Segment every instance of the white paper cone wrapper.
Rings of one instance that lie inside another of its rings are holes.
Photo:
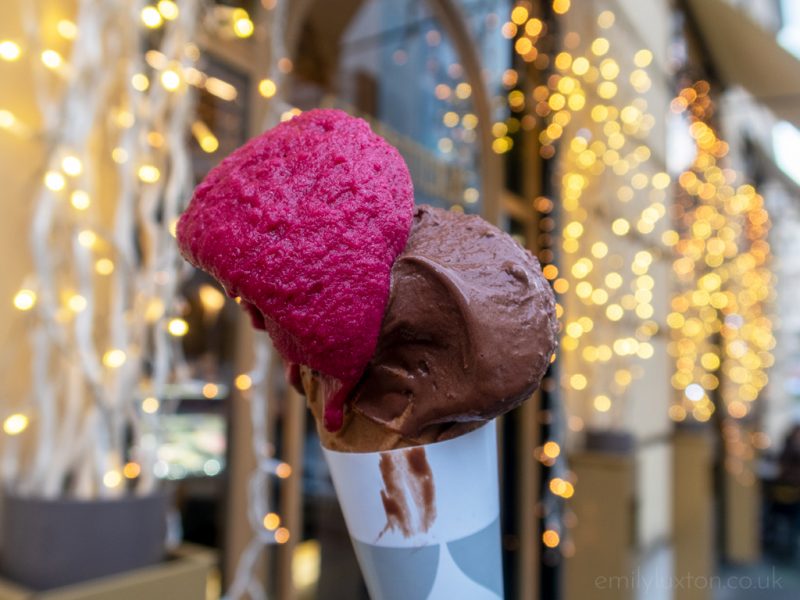
[[[479,429],[454,439],[418,447],[371,453],[344,453],[323,449],[336,491],[367,587],[373,600],[499,599],[503,597],[496,436],[495,422],[490,422]]]

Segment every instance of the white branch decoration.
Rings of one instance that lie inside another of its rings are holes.
[[[130,460],[140,465],[133,487],[138,495],[153,492],[157,479],[154,471],[160,439],[158,414],[141,409],[144,397],[158,398],[162,412],[174,407],[169,388],[187,374],[179,341],[168,332],[169,319],[180,315],[179,283],[190,270],[179,255],[171,230],[191,193],[192,173],[187,141],[194,114],[193,86],[202,87],[207,78],[195,66],[200,54],[193,42],[197,28],[211,14],[224,17],[243,12],[189,0],[179,2],[170,17],[155,15],[144,0],[79,0],[75,25],[77,33],[68,62],[58,57],[57,65],[31,60],[37,104],[47,147],[42,182],[32,194],[36,203],[29,236],[35,271],[29,286],[36,305],[30,335],[32,350],[31,405],[25,409],[34,423],[34,456],[23,465],[16,438],[4,443],[2,478],[11,492],[48,498],[67,496],[84,499],[122,496],[126,491],[124,463]],[[280,464],[268,439],[268,406],[275,385],[271,380],[273,349],[266,334],[255,335],[255,366],[250,373],[253,446],[258,465],[249,478],[248,517],[254,536],[243,554],[227,598],[266,598],[266,591],[254,572],[264,547],[275,542],[275,533],[265,528],[262,520],[269,510],[269,484]],[[283,40],[289,2],[280,1],[265,14],[270,43],[269,76],[281,90],[283,79],[277,60],[286,55]],[[44,49],[38,3],[20,0],[29,55],[39,57]],[[268,105],[265,127],[274,126],[289,107],[276,97]],[[144,9],[158,22],[147,24]]]
[[[186,85],[170,92],[154,80],[146,89],[132,84],[134,74],[144,73],[148,38],[137,26],[144,3],[127,0],[80,0],[76,22],[78,32],[69,61],[54,71],[33,60],[36,95],[48,146],[46,172],[60,180],[38,189],[30,239],[35,268],[38,318],[31,334],[33,349],[32,386],[37,439],[32,464],[25,470],[16,465],[5,471],[26,475],[12,484],[19,493],[41,496],[112,497],[125,493],[121,469],[129,458],[141,464],[136,493],[153,491],[157,428],[154,417],[141,414],[140,401],[143,394],[163,398],[181,360],[179,344],[166,332],[167,319],[177,310],[176,293],[183,264],[169,230],[190,193],[192,184],[186,132],[193,112],[193,95]],[[198,0],[184,0],[177,19],[164,25],[158,50],[178,70],[191,66],[185,51],[198,23]],[[101,147],[116,146],[116,198],[101,200],[115,211],[113,225],[108,232],[95,201],[104,191],[102,176],[111,173],[111,164]],[[42,50],[36,3],[21,2],[29,48],[34,56]],[[88,210],[75,210],[65,198],[77,190],[93,201]],[[107,279],[95,274],[95,261],[102,252],[114,270]],[[148,132],[164,132],[161,148],[148,145]],[[79,166],[68,170],[62,165],[66,156]],[[53,90],[54,76],[61,76],[63,89]]]

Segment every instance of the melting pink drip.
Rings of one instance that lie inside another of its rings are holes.
[[[284,372],[287,382],[295,388],[300,394],[304,394],[301,378],[299,365],[288,361],[284,361]]]
[[[358,380],[348,381],[344,381],[325,375],[321,374],[320,379],[321,389],[324,400],[323,422],[326,429],[332,432],[338,431],[342,427],[344,418],[344,406],[351,392],[355,386]]]
[[[319,374],[320,388],[323,398],[323,422],[326,429],[332,432],[338,431],[343,426],[344,412],[344,407],[350,394],[358,380],[344,381],[321,373]],[[287,382],[298,390],[301,394],[305,393],[302,383],[299,364],[287,361],[283,361],[284,373]]]

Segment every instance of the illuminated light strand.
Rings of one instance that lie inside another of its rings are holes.
[[[506,127],[511,122],[529,131],[538,126],[541,157],[551,159],[558,153],[562,215],[558,222],[550,216],[554,203],[548,198],[535,199],[534,206],[540,214],[540,257],[545,273],[558,295],[556,312],[561,324],[561,381],[543,381],[543,388],[561,383],[569,406],[580,409],[568,418],[569,429],[584,428],[584,407],[596,423],[606,423],[620,412],[622,403],[610,400],[624,395],[633,380],[645,374],[639,362],[654,357],[655,349],[650,340],[661,328],[654,319],[651,266],[660,259],[670,237],[660,235],[666,215],[667,190],[672,183],[668,175],[653,167],[652,153],[645,141],[655,122],[642,95],[653,85],[646,70],[653,57],[648,49],[640,49],[627,61],[619,60],[606,34],[583,43],[575,32],[568,32],[553,46],[563,48],[551,54],[539,50],[537,42],[547,34],[547,26],[529,13],[529,4],[518,3],[501,33],[514,41],[514,49],[523,61],[541,70],[551,67],[549,78],[526,93],[518,87],[520,72],[503,74],[511,118],[492,127],[495,153],[511,151],[514,143]],[[601,176],[613,176],[620,208],[593,206],[588,193]],[[641,247],[634,257],[627,258],[613,240],[625,237]],[[550,526],[551,539],[542,541],[550,548],[561,546],[565,555],[570,544],[561,544],[557,527]],[[586,226],[591,212],[608,224],[608,239],[604,238],[593,220],[591,231]],[[613,11],[603,11],[597,21],[602,30],[612,28],[616,19]],[[557,465],[558,457],[548,456],[543,447],[537,458],[545,464]],[[562,265],[553,265],[553,249],[560,237]],[[570,9],[570,2],[553,2],[554,13],[562,14]],[[550,491],[558,497],[563,477],[553,477]],[[607,324],[613,324],[618,335],[608,341]],[[633,101],[619,102],[620,95],[635,92]],[[584,137],[578,122],[592,130],[592,137]],[[545,515],[550,502],[545,494]]]
[[[676,362],[671,384],[679,393],[679,400],[670,407],[669,415],[675,422],[690,419],[703,422],[710,419],[716,408],[711,396],[718,393],[726,413],[722,418],[735,421],[748,415],[768,379],[766,371],[775,362],[771,352],[775,343],[771,321],[765,313],[771,295],[773,275],[767,267],[770,251],[767,239],[770,223],[763,199],[752,186],[740,183],[741,175],[718,164],[728,154],[728,146],[706,122],[713,109],[708,82],[699,81],[682,89],[671,102],[672,112],[686,114],[690,133],[698,149],[694,164],[680,175],[678,182],[681,191],[673,270],[683,289],[672,298],[668,324],[672,332],[669,350]]]
[[[187,185],[170,185],[188,174],[186,170],[161,160],[156,163],[163,166],[167,177],[162,179],[161,170],[149,163],[150,157],[139,156],[135,138],[140,130],[147,131],[149,119],[163,122],[172,132],[171,140],[181,140],[184,121],[188,106],[180,86],[176,86],[174,77],[168,76],[165,88],[173,88],[175,99],[165,104],[169,112],[166,119],[129,110],[119,110],[113,120],[120,128],[121,137],[112,154],[114,162],[118,164],[122,188],[135,189],[138,184],[137,177],[151,186],[145,193],[160,202],[166,192],[166,220],[172,225],[175,221],[176,193],[170,198],[170,188],[180,193]],[[106,257],[93,258],[89,251],[97,241],[96,235],[90,237],[86,230],[76,237],[79,241],[76,260],[81,283],[78,292],[65,297],[64,302],[75,311],[76,331],[92,331],[85,326],[91,321],[88,315],[94,308],[94,296],[91,289],[86,287],[92,273],[105,276],[115,275],[113,284],[115,290],[126,289],[122,277],[128,280],[130,266],[135,264],[135,257],[128,252],[129,246],[119,235],[125,236],[134,230],[131,223],[119,222],[116,228],[117,235],[106,240],[113,248],[124,269],[116,269],[113,261]],[[78,473],[76,495],[85,497],[98,492],[92,484],[92,471],[101,473],[98,486],[100,495],[115,495],[124,491],[123,478],[128,479],[141,491],[146,492],[153,483],[152,458],[135,444],[142,430],[142,423],[134,421],[133,426],[135,460],[125,463],[113,457],[119,446],[91,454],[92,459],[104,454],[111,457],[99,470],[93,467],[92,460],[86,460],[82,471]],[[114,332],[114,339],[101,358],[91,356],[96,353],[92,341],[83,344],[78,355],[84,366],[89,365],[89,389],[94,391],[94,397],[105,401],[103,378],[125,378],[130,382],[138,367],[141,356],[138,348],[130,348],[127,321],[122,311],[114,311],[112,306],[112,320],[119,318],[110,329]],[[45,492],[60,489],[60,475],[70,466],[61,464],[56,449],[60,440],[71,439],[93,440],[91,421],[95,414],[91,409],[87,417],[75,427],[58,427],[54,411],[48,409],[56,400],[57,390],[48,385],[47,377],[36,384],[48,416],[40,425],[35,468],[47,466]],[[95,167],[89,160],[81,160],[70,155],[70,159],[63,161],[43,183],[45,193],[36,210],[44,215],[39,220],[48,223],[52,213],[66,205],[83,212],[91,206],[92,188],[73,189],[71,180],[65,177],[77,177],[84,171]],[[65,75],[81,74],[86,70],[101,77],[112,72],[105,63],[97,66],[85,60],[85,48],[79,43],[82,38],[91,38],[93,28],[107,16],[105,3],[90,3],[80,9],[89,11],[91,18],[78,17],[77,21],[88,28],[79,35],[76,26],[59,22],[58,31],[63,38],[79,40],[71,55],[72,65],[66,65],[60,55],[48,52],[42,56],[42,68],[57,70]],[[54,294],[49,257],[38,247],[37,262],[38,281],[34,289],[42,289],[41,295],[26,287],[15,296],[14,303],[19,310],[30,310],[40,304],[47,329],[52,329],[58,344],[70,339],[70,333],[61,326],[53,327],[62,313]],[[263,423],[268,399],[261,383],[265,378],[255,372],[237,380],[240,388],[254,388],[253,410],[261,410],[261,419],[254,417],[253,422],[263,424],[256,427],[254,450],[259,457],[259,473],[280,478],[289,476],[291,469],[287,464],[267,457],[266,429]],[[173,48],[182,52],[182,45],[172,43],[172,35],[190,39],[196,2],[181,3],[180,13],[173,2],[163,0],[158,3],[158,11],[164,20],[179,20],[177,27],[166,28],[162,48]],[[211,93],[226,100],[234,100],[237,94],[235,87],[217,78],[210,78],[190,67],[175,72],[190,85],[203,86]],[[150,289],[145,295],[165,307],[175,292],[176,278],[172,272],[151,272],[141,279],[156,281],[157,295]],[[239,572],[245,574],[243,589],[238,591],[233,587],[228,597],[240,597],[246,592],[258,598],[260,586],[253,573],[253,563],[248,566],[246,556],[234,581],[241,581]],[[46,129],[52,129],[57,120],[59,102],[37,91]],[[156,348],[154,375],[150,383],[154,390],[162,390],[170,364]],[[257,549],[267,543],[286,543],[292,534],[287,528],[278,526],[268,537],[262,527],[259,531]],[[152,131],[147,136],[148,144],[164,153],[170,151],[187,165],[185,149],[170,146],[161,134],[161,143],[155,144],[159,131]],[[258,476],[251,483],[251,509],[266,506],[264,481]],[[148,76],[140,72],[131,76],[130,91],[141,93],[153,91]],[[3,110],[0,114],[0,128],[14,132],[22,128],[12,112]],[[148,63],[165,60],[156,70],[167,69],[179,56],[167,56],[157,49],[147,54]],[[25,429],[27,416],[7,419],[5,432],[11,436]],[[158,223],[144,223],[144,237],[153,240],[158,235],[166,235],[160,218]],[[153,415],[161,406],[155,395],[142,400],[142,412]],[[45,344],[52,343],[48,335],[34,335],[39,344],[34,355],[42,357]],[[70,203],[53,204],[53,195],[63,191],[69,194]],[[27,31],[39,32],[33,20],[34,11],[29,11],[26,17],[29,21]],[[91,103],[87,111],[82,102],[72,103],[91,115],[101,107]],[[67,405],[78,405],[73,401],[83,395],[85,388],[74,386],[81,394],[69,396]],[[197,55],[196,47],[190,44],[185,47],[187,55]],[[157,337],[167,334],[167,328],[159,326],[154,330]],[[147,246],[158,246],[174,250],[174,243],[160,243]],[[5,58],[12,59],[13,48],[5,45]],[[152,11],[146,11],[151,25],[157,24]],[[267,364],[269,356],[259,352],[262,366]],[[113,386],[124,393],[135,386]],[[90,119],[74,119],[68,122],[95,123]],[[152,326],[159,325],[159,319],[144,319]],[[92,98],[97,98],[77,88],[74,92]],[[158,259],[159,264],[179,264],[174,261]],[[80,140],[83,134],[90,135],[89,130],[80,132],[75,141]],[[258,345],[269,348],[267,340],[259,340]],[[128,208],[132,208],[130,202],[135,196],[128,193]],[[140,36],[129,36],[129,40],[139,41]],[[37,479],[37,473],[33,473],[29,481]],[[56,148],[56,154],[69,149]],[[271,74],[277,82],[280,75]],[[126,303],[120,302],[116,307],[124,307]],[[131,52],[131,48],[124,48],[122,52]],[[74,65],[75,71],[66,69]],[[209,150],[207,141],[203,148]],[[114,404],[124,407],[124,402]]]
[[[92,1],[81,5],[76,23],[60,20],[55,27],[61,38],[73,40],[69,64],[58,51],[42,47],[36,12],[27,6],[23,11],[30,55],[41,58],[31,62],[36,74],[52,70],[81,83],[53,94],[44,77],[34,77],[36,96],[45,131],[59,131],[44,177],[35,207],[33,239],[48,239],[48,232],[61,217],[76,231],[71,251],[66,248],[66,259],[71,262],[74,282],[58,280],[53,264],[64,259],[64,248],[32,245],[37,280],[33,288],[19,292],[14,303],[21,311],[37,307],[34,340],[34,391],[41,404],[37,419],[35,453],[28,475],[18,484],[29,492],[50,496],[60,492],[68,475],[76,497],[114,496],[125,492],[121,482],[125,440],[101,434],[96,404],[106,404],[123,411],[118,422],[131,426],[136,464],[143,466],[134,486],[144,494],[153,487],[152,456],[137,444],[144,427],[124,409],[142,378],[141,363],[142,351],[131,340],[148,338],[144,329],[153,326],[155,337],[168,334],[156,324],[129,318],[126,307],[138,305],[143,297],[156,292],[167,305],[175,295],[178,265],[174,244],[153,243],[156,237],[168,235],[156,213],[175,217],[182,197],[180,190],[190,185],[187,156],[180,131],[187,127],[188,95],[178,93],[155,109],[134,110],[140,95],[151,87],[140,68],[128,87],[114,97],[87,93],[85,88],[114,89],[108,82],[117,77],[117,70],[108,68],[123,58],[136,63],[144,53],[142,36],[125,36],[125,43],[113,47],[113,56],[98,55],[93,47],[100,28],[128,16],[107,3]],[[113,152],[120,176],[120,209],[113,232],[100,240],[96,232],[81,225],[82,211],[89,209],[94,190],[83,174],[97,170],[96,157],[81,151],[98,130],[107,131],[109,123],[119,127],[120,139]],[[173,130],[172,142],[161,150],[169,159],[158,160],[169,174],[162,187],[155,171],[145,169],[143,179],[151,183],[147,201],[159,206],[150,220],[144,216],[139,224],[145,248],[164,248],[167,254],[139,256],[129,237],[138,229],[121,214],[146,215],[135,208],[139,195],[135,194],[137,166],[143,164],[136,145],[137,128],[153,124]],[[165,30],[160,48],[170,48],[169,61],[182,59],[183,39],[191,38],[198,4],[192,0],[182,4],[181,19]],[[101,341],[94,330],[97,304],[93,278],[110,275],[109,338]],[[158,342],[152,353],[154,375],[150,383],[159,396],[177,358]],[[52,345],[76,349],[63,378],[70,384],[60,387],[50,384],[49,377]],[[139,281],[154,279],[153,264],[170,265],[165,286],[133,288],[127,284],[135,270]],[[18,124],[14,115],[5,110],[0,125],[12,131]],[[77,439],[97,450],[59,451]],[[95,254],[108,251],[126,268],[116,270],[113,259]],[[167,19],[175,3],[159,2]],[[95,404],[83,411],[87,389]],[[80,110],[80,119],[71,113]]]

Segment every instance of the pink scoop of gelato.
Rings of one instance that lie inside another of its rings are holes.
[[[394,260],[406,244],[412,222],[413,190],[407,167],[398,152],[370,129],[367,123],[336,110],[312,110],[286,122],[253,139],[222,161],[198,186],[176,229],[179,247],[185,258],[217,279],[231,296],[240,298],[257,328],[266,329],[279,352],[290,362],[306,365],[331,378],[325,406],[325,427],[334,431],[341,426],[344,401],[373,355],[389,295],[390,273]]]

